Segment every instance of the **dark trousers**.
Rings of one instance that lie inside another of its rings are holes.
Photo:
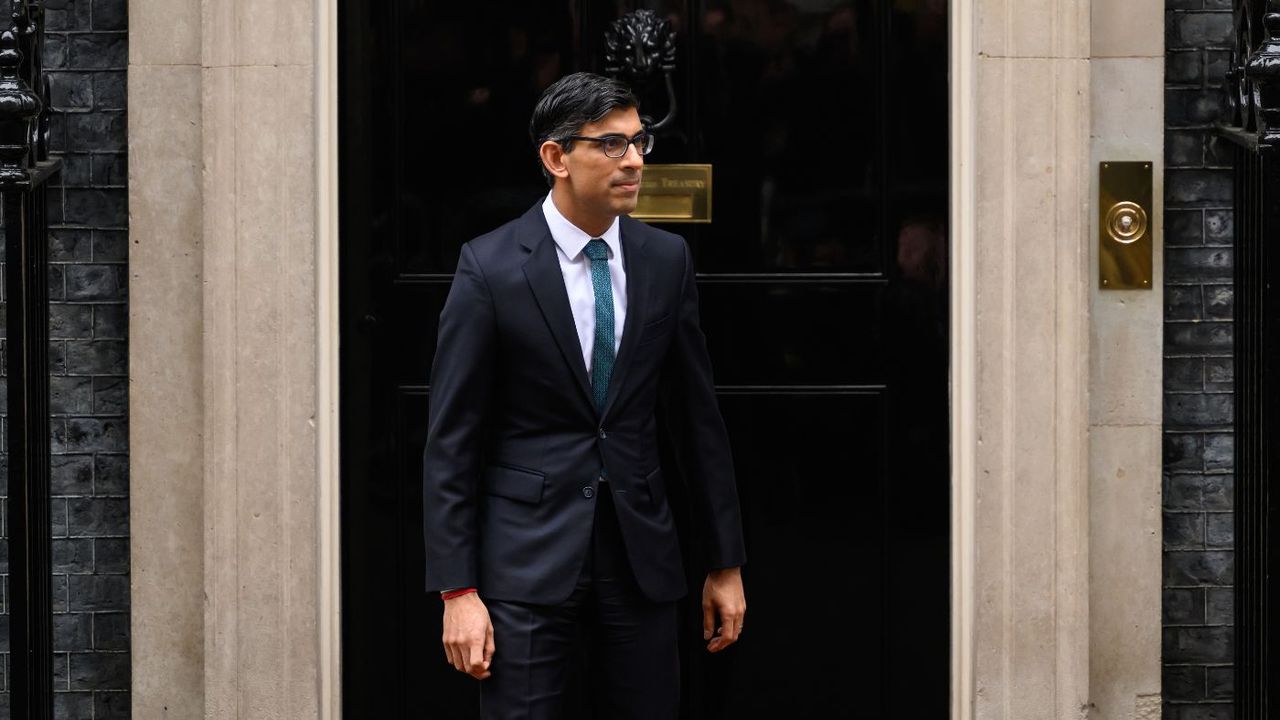
[[[675,720],[678,712],[680,686],[676,602],[653,603],[644,597],[635,583],[620,534],[609,484],[603,483],[597,493],[592,540],[576,587],[566,602],[559,605],[540,605],[498,600],[485,600],[494,628],[495,651],[490,668],[492,675],[480,682],[482,720],[559,720],[566,716],[565,708],[578,700],[566,697],[566,686],[583,649],[580,643],[589,643],[590,668],[583,668],[584,688],[594,705],[595,717],[605,720]]]

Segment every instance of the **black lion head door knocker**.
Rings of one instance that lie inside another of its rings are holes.
[[[653,85],[660,72],[664,80],[668,102],[666,115],[656,123],[651,115],[642,115],[641,120],[651,133],[658,135],[672,126],[677,112],[677,104],[673,78],[675,67],[675,34],[669,21],[646,9],[638,9],[612,22],[604,34],[605,52],[604,71],[611,77],[628,83],[637,94],[642,94]]]
[[[628,85],[641,101],[641,109],[651,107],[646,100],[661,76],[667,97],[666,114],[656,122],[653,113],[641,113],[640,119],[646,129],[655,136],[664,135],[688,142],[675,122],[677,114],[677,99],[674,80],[676,49],[676,38],[670,21],[646,9],[638,9],[612,22],[604,35],[605,58],[604,69],[607,75]],[[712,164],[686,162],[646,163],[638,204],[631,216],[640,220],[685,223],[711,223]]]

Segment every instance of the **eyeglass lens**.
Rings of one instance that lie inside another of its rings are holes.
[[[633,140],[622,136],[611,136],[604,141],[604,149],[606,154],[611,157],[621,157],[626,153],[628,145]],[[652,149],[654,136],[648,133],[645,133],[634,140],[638,151],[641,155],[645,155]]]

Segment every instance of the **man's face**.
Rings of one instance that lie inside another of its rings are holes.
[[[615,215],[629,214],[636,208],[644,159],[634,144],[629,145],[625,154],[619,158],[611,158],[605,154],[601,143],[577,140],[573,142],[571,152],[561,155],[569,175],[558,180],[569,192],[575,205],[585,210],[603,215]],[[636,108],[614,109],[602,119],[585,125],[575,134],[590,137],[597,137],[616,134],[631,138],[644,130]]]

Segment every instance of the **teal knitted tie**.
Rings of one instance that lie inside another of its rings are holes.
[[[583,250],[591,261],[591,271],[595,302],[595,324],[591,376],[593,396],[598,412],[603,412],[610,378],[615,358],[614,354],[615,322],[609,269],[607,260],[608,247],[601,238],[592,238]]]

